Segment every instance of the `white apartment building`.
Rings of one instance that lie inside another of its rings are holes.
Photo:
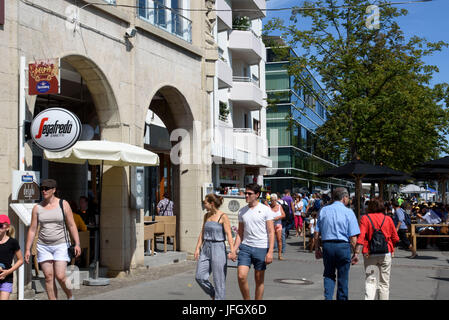
[[[264,168],[271,167],[271,161],[268,157],[268,153],[266,133],[266,109],[267,105],[265,87],[265,72],[266,50],[261,38],[262,30],[262,19],[265,15],[266,0],[216,0],[217,22],[215,26],[215,37],[218,47],[219,57],[216,64],[214,83],[214,91],[210,95],[212,110],[211,115],[214,131],[211,150],[213,158],[212,172],[214,188],[234,187],[243,188],[247,183],[256,182],[262,185]]]

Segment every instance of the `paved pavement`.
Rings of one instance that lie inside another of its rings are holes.
[[[209,299],[194,280],[196,262],[190,260],[166,266],[143,269],[129,276],[118,279],[111,279],[111,285],[104,287],[83,287],[75,292],[77,300],[203,300]],[[408,259],[410,252],[403,250],[396,251],[392,266],[390,288],[390,300],[449,300],[449,251],[441,251],[437,249],[418,250],[418,257],[414,259]],[[273,264],[269,265],[265,277],[265,290],[264,299],[271,300],[323,300],[323,265],[322,260],[316,260],[313,254],[306,251],[302,248],[302,238],[290,237],[287,241],[285,261],[279,261],[276,254]],[[350,275],[349,296],[351,300],[364,300],[364,278],[363,259],[359,264],[351,267]],[[226,290],[227,299],[240,300],[241,296],[237,281],[237,269],[233,267],[228,267]],[[249,275],[251,297],[254,296],[253,268]],[[293,280],[289,285],[278,281],[282,279],[288,279]],[[37,299],[46,299],[46,295],[42,294]],[[307,284],[296,284],[303,283],[305,278]]]

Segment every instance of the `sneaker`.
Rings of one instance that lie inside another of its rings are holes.
[[[75,300],[75,298],[73,294],[71,297],[66,300]]]

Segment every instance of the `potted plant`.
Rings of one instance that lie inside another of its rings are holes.
[[[219,104],[219,115],[222,120],[227,121],[228,116],[230,112],[229,107],[228,109],[228,104],[226,102],[220,101]]]
[[[245,16],[241,17],[236,17],[233,22],[233,29],[246,31],[250,29],[251,25],[251,23],[249,17]]]

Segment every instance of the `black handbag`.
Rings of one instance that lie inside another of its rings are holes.
[[[75,258],[76,254],[75,253],[75,245],[71,245],[71,242],[69,236],[68,238],[68,233],[66,229],[66,224],[64,210],[63,205],[63,201],[64,200],[60,199],[59,203],[63,216],[64,226],[64,230],[67,246],[68,244],[68,254],[70,259],[71,259]],[[70,243],[70,247],[69,245]]]

